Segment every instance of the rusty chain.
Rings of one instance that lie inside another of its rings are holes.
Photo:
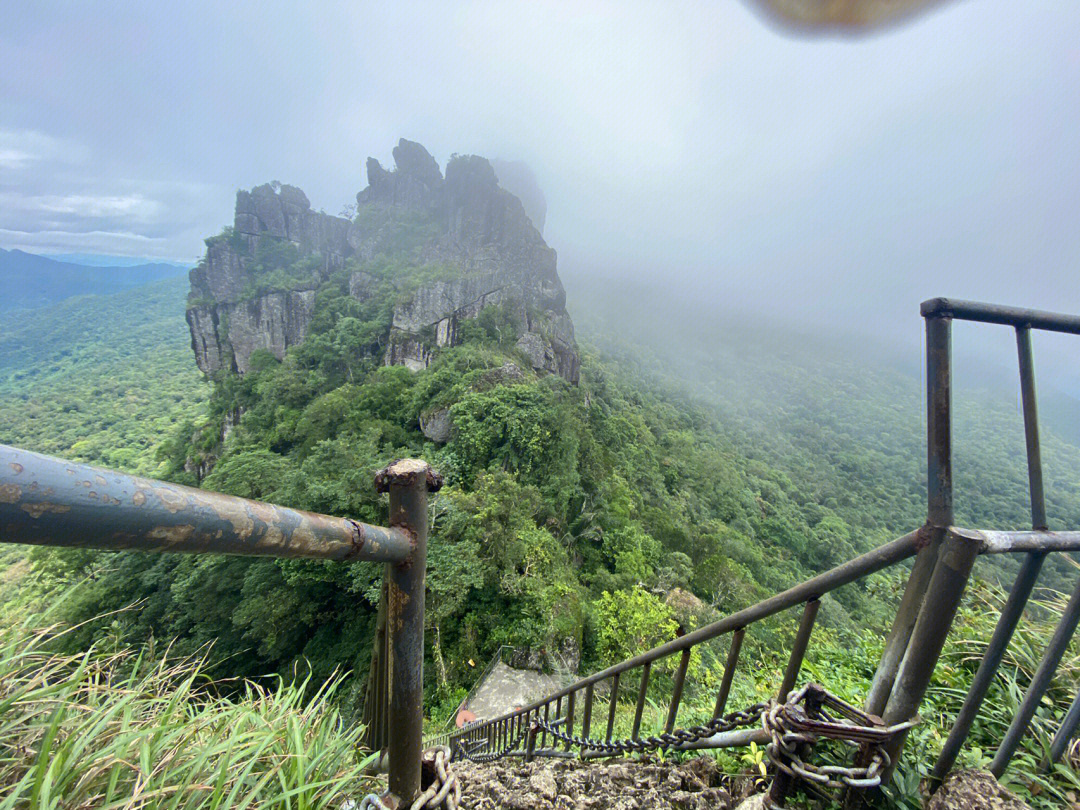
[[[422,756],[422,768],[435,776],[429,786],[417,796],[409,806],[409,810],[432,810],[445,806],[446,810],[458,810],[461,798],[461,784],[450,766],[451,751],[445,744],[427,749]],[[400,810],[387,804],[383,797],[373,793],[364,797],[356,810]]]
[[[803,779],[821,788],[873,788],[881,785],[881,774],[892,763],[883,746],[895,735],[914,726],[918,720],[886,726],[876,717],[861,711],[815,684],[807,684],[782,704],[773,702],[762,718],[763,725],[772,737],[766,752],[776,768],[790,776]],[[848,767],[832,765],[814,765],[805,761],[801,750],[823,738],[837,741],[862,750],[860,758],[865,764]],[[826,708],[836,712],[840,717],[835,719]]]
[[[700,741],[716,734],[755,724],[769,707],[768,703],[759,703],[745,709],[733,712],[704,724],[644,738],[631,738],[613,741],[601,741],[569,734],[560,730],[553,724],[538,718],[534,721],[539,729],[548,732],[558,739],[580,748],[611,753],[642,752],[662,749],[685,743]]]
[[[886,727],[879,718],[865,713],[816,684],[807,684],[783,703],[773,700],[733,712],[704,724],[644,738],[604,741],[573,735],[560,730],[556,724],[537,718],[533,722],[537,729],[575,747],[612,754],[658,750],[700,741],[717,734],[752,725],[759,721],[772,738],[765,751],[776,769],[796,779],[802,779],[820,789],[852,788],[865,789],[881,785],[881,776],[891,763],[883,745],[895,735],[915,725],[916,720]],[[805,750],[821,739],[833,740],[860,750],[858,759],[862,764],[851,766],[815,765],[805,760]],[[520,734],[510,747],[515,747],[521,740]],[[505,756],[509,748],[499,753],[498,757]]]
[[[503,758],[515,750],[525,737],[529,730],[523,724],[516,737],[512,740],[500,750],[496,752],[477,754],[472,753],[466,746],[463,740],[457,740],[457,751],[468,760],[475,763],[489,763],[497,761]]]

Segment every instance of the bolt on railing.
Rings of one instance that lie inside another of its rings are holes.
[[[376,734],[368,737],[387,752],[390,793],[407,804],[419,793],[421,772],[424,599],[428,526],[427,494],[441,486],[441,478],[423,461],[402,459],[376,474],[376,488],[389,494],[389,527],[378,527],[345,518],[332,517],[116,472],[0,445],[0,542],[109,550],[229,554],[342,561],[386,562],[384,635],[376,637],[383,649],[380,678],[382,700],[365,710]]]

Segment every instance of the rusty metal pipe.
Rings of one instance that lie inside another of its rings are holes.
[[[786,701],[789,694],[794,687],[803,662],[820,604],[819,600],[815,598],[807,602],[794,639],[788,663],[777,698],[778,702],[782,703]]]
[[[373,526],[344,518],[332,517],[126,474],[0,445],[0,542],[109,550],[228,554],[349,561],[403,562],[412,554],[412,537],[398,529]]]
[[[980,546],[979,554],[994,554],[1028,552],[1080,551],[1080,531],[1013,531],[977,530],[954,527],[950,527],[949,532],[977,541]]]
[[[988,769],[997,778],[1001,777],[1025,734],[1065,652],[1070,643],[1080,621],[1080,582],[1078,582],[1065,609],[1020,705]]]
[[[1080,316],[1070,315],[1023,308],[997,305],[947,298],[935,298],[922,302],[921,313],[926,318],[945,318],[1032,328],[1036,329],[1074,334],[1080,334]]]
[[[968,693],[934,766],[930,781],[931,789],[936,790],[952,768],[976,718],[985,696],[997,673],[1011,639],[1034,587],[1045,559],[1045,553],[1031,553],[1026,556],[1001,613],[992,636],[970,686]]]
[[[738,628],[732,635],[729,649],[721,684],[714,707],[713,719],[719,718],[724,712],[730,692],[743,640],[745,636],[745,628]]]
[[[407,806],[420,793],[423,720],[423,674],[426,562],[428,531],[428,492],[438,488],[441,481],[422,460],[405,459],[392,464],[376,476],[376,484],[380,491],[389,491],[389,523],[412,539],[414,548],[411,558],[403,563],[386,565],[387,603],[388,672],[389,693],[387,717],[390,792]]]

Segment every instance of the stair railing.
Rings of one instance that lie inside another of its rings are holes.
[[[232,554],[349,562],[368,561],[385,563],[381,631],[377,634],[372,673],[378,673],[375,697],[367,702],[369,744],[387,755],[390,792],[407,805],[420,792],[422,739],[424,605],[428,527],[428,492],[438,489],[442,479],[421,460],[398,460],[376,475],[377,490],[389,493],[389,527],[381,527],[129,475],[0,445],[0,542],[124,551]]]
[[[802,609],[775,702],[783,703],[795,687],[823,595],[914,557],[914,561],[875,675],[869,685],[864,710],[885,727],[898,729],[882,747],[887,755],[881,783],[889,779],[928,688],[976,560],[980,555],[1014,553],[1025,557],[960,713],[932,771],[935,785],[949,772],[968,734],[1048,553],[1080,551],[1080,531],[1048,531],[1047,524],[1030,331],[1036,329],[1080,335],[1080,317],[946,299],[925,301],[928,453],[927,522],[922,528],[748,608],[581,679],[522,708],[439,736],[438,741],[470,759],[488,761],[506,756],[604,757],[653,748],[680,750],[727,747],[769,742],[770,734],[763,728],[736,728],[749,725],[738,711],[724,718],[746,632],[763,619],[801,605]],[[956,527],[953,508],[951,327],[953,319],[1010,325],[1016,330],[1032,518],[1032,531],[973,530]],[[989,769],[1000,777],[1018,747],[1080,621],[1080,581]],[[682,730],[678,720],[693,648],[729,633],[731,640],[710,723]],[[643,711],[656,663],[677,656],[662,734],[646,737],[641,734]],[[1058,760],[1080,724],[1079,693],[1055,734],[1044,768]],[[637,690],[630,736],[613,741],[617,707],[625,684],[636,680]],[[769,798],[780,807],[792,780],[775,778]],[[607,714],[594,723],[594,706],[604,691],[608,695],[596,709]]]

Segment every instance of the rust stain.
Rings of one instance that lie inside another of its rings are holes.
[[[7,503],[12,504],[17,503],[22,493],[22,489],[17,485],[11,484],[0,485],[0,503]]]
[[[246,540],[254,533],[254,519],[246,508],[235,508],[228,502],[215,499],[208,504],[211,510],[223,521],[230,524],[240,540]]]
[[[9,466],[13,470],[15,474],[19,474],[23,472],[24,468],[22,464],[16,462],[12,462]]]
[[[91,499],[95,499],[97,498],[97,494],[95,491],[91,490],[88,494],[88,495]]]
[[[147,537],[151,539],[163,541],[171,545],[186,542],[194,535],[195,528],[192,524],[183,524],[175,526],[158,526],[152,529],[147,533]]]
[[[294,529],[290,538],[292,545],[307,548],[314,548],[316,544],[316,538],[313,532],[306,526],[302,525]]]
[[[182,495],[166,487],[159,487],[152,490],[157,494],[163,505],[169,512],[174,514],[183,509],[186,505],[186,498]]]
[[[95,479],[100,486],[107,486],[107,480],[99,474],[95,476]]]
[[[410,596],[391,580],[387,584],[387,611],[388,623],[393,631],[402,631],[404,624],[404,612],[410,600]]]
[[[45,512],[62,513],[70,512],[70,506],[45,502],[38,502],[40,503],[24,504],[20,507],[29,514],[34,519],[40,518]]]
[[[88,488],[92,486],[92,484],[90,480],[85,480],[79,483],[81,484],[81,485]]]
[[[107,505],[118,505],[121,503],[119,499],[111,497],[106,493],[102,493],[102,502]]]
[[[141,490],[137,490],[132,497],[132,502],[134,506],[142,506],[146,501],[146,496],[145,492]]]

